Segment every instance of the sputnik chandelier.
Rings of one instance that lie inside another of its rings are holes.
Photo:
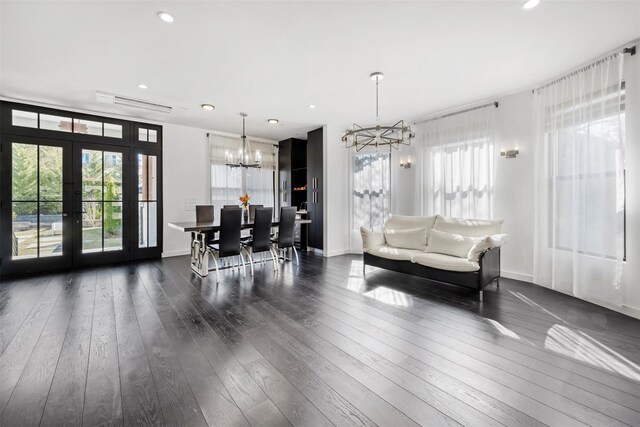
[[[347,148],[353,148],[357,151],[360,151],[366,147],[373,147],[388,146],[391,148],[399,149],[399,145],[409,145],[415,135],[410,126],[405,126],[404,121],[400,120],[392,126],[381,126],[379,119],[379,98],[378,93],[380,80],[385,76],[380,72],[375,72],[370,75],[371,80],[375,81],[376,87],[376,125],[371,127],[363,127],[354,123],[352,129],[346,131],[342,139]]]

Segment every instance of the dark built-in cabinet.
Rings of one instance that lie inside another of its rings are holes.
[[[324,141],[323,128],[319,128],[308,133],[306,158],[307,186],[308,218],[312,221],[308,229],[308,246],[323,250],[323,148]]]
[[[279,142],[279,194],[281,206],[294,206],[299,209],[304,208],[304,203],[307,202],[307,194],[306,190],[307,182],[307,141],[299,139],[291,138]]]

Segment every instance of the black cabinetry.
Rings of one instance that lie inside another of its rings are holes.
[[[308,217],[313,222],[309,225],[308,236],[308,246],[323,250],[323,149],[324,141],[323,128],[319,128],[308,133],[306,157],[307,187]]]
[[[279,142],[279,194],[280,206],[294,206],[300,209],[303,203],[307,201],[307,194],[306,190],[307,186],[307,141],[293,138]]]

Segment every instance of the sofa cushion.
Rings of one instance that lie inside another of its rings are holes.
[[[439,231],[434,229],[431,232],[425,252],[430,253],[439,253],[467,259],[469,253],[472,248],[481,238],[470,237],[466,236]]]
[[[489,237],[491,241],[491,247],[494,248],[503,246],[507,241],[508,239],[508,234],[495,234],[497,235],[493,235],[489,236]]]
[[[427,243],[427,232],[426,228],[404,229],[393,229],[385,228],[384,237],[388,246],[399,248],[424,250]]]
[[[369,254],[372,255],[392,260],[405,261],[410,261],[417,255],[424,254],[424,252],[420,250],[399,248],[392,247],[386,244],[384,245],[369,249]]]
[[[477,237],[482,237],[501,233],[501,227],[504,220],[487,220],[465,219],[450,218],[439,215],[438,214],[432,229],[442,231],[449,233],[466,236]]]
[[[465,258],[461,258],[443,254],[435,253],[423,253],[415,256],[414,255],[413,262],[429,267],[444,270],[460,272],[471,272],[478,271],[480,267],[478,262],[469,260]]]
[[[477,238],[476,242],[468,252],[467,259],[474,261],[478,261],[482,253],[491,248],[493,243],[490,236],[486,236],[482,238]]]
[[[384,226],[384,230],[398,230],[422,228],[426,228],[426,234],[425,245],[428,238],[430,230],[432,229],[437,216],[413,216],[395,215],[391,215]]]
[[[385,244],[385,238],[383,232],[375,232],[366,228],[361,226],[360,229],[363,245],[363,252],[367,253],[371,248],[377,247]]]

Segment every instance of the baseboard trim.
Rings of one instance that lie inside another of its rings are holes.
[[[522,281],[526,282],[533,283],[533,277],[532,275],[515,272],[505,270],[501,270],[500,273],[501,277]]]
[[[325,257],[330,257],[343,255],[352,253],[347,249],[339,249],[337,250],[329,251],[325,253],[324,254]]]
[[[185,250],[180,250],[164,252],[162,254],[162,258],[175,257],[177,256],[190,255],[190,249],[183,249]]]

